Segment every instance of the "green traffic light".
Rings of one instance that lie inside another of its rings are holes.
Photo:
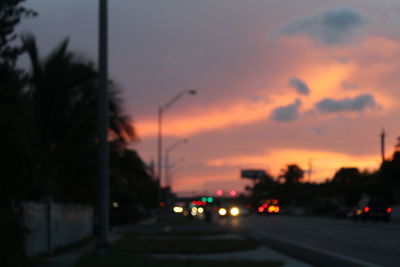
[[[207,202],[207,197],[202,197],[201,200],[203,202]]]
[[[207,201],[210,203],[212,203],[214,201],[213,197],[208,197]]]

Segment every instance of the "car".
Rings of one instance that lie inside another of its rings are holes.
[[[225,206],[223,207],[219,207],[217,210],[217,212],[220,217],[236,217],[243,214],[241,214],[241,209],[239,207],[235,206]]]
[[[279,201],[276,199],[268,199],[260,202],[257,209],[258,214],[262,214],[275,215],[279,213],[280,211]]]
[[[362,220],[360,221],[372,220],[370,219],[377,221],[382,220],[389,223],[391,217],[392,209],[388,200],[381,198],[374,197],[372,198],[366,199],[360,202],[352,211],[351,218],[355,221]]]

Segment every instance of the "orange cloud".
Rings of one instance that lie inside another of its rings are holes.
[[[271,102],[268,104],[261,102],[249,102],[242,104],[235,104],[225,107],[212,107],[204,110],[203,112],[194,114],[186,114],[185,116],[173,117],[168,117],[165,121],[163,128],[163,133],[170,136],[183,137],[195,133],[206,131],[214,130],[251,123],[262,120],[266,121],[271,111],[275,108],[293,102],[297,95],[291,90],[286,88],[288,84],[283,84],[285,94],[281,94],[267,95]],[[337,64],[324,69],[316,65],[302,74],[298,77],[305,77],[305,81],[310,85],[312,91],[310,97],[304,100],[305,108],[312,108],[314,100],[330,93],[334,96],[334,91],[350,71],[350,67]],[[156,121],[145,120],[136,122],[136,127],[140,137],[156,136],[157,132],[157,125]]]
[[[215,108],[211,110],[196,114],[188,114],[184,116],[174,117],[169,117],[166,121],[163,127],[163,132],[165,135],[181,137],[187,136],[191,134],[206,131],[219,129],[229,127],[235,125],[241,125],[264,119],[266,119],[271,108],[265,105],[265,103],[255,103],[249,102],[245,104],[236,104],[220,109]],[[136,124],[139,136],[143,137],[154,136],[157,132],[157,125],[155,121],[138,121]]]
[[[329,52],[311,45],[303,40],[291,38],[291,47],[298,44],[305,55],[304,63],[291,70],[286,69],[275,75],[269,83],[272,88],[265,88],[256,93],[269,99],[269,104],[258,102],[232,103],[225,107],[214,103],[200,111],[190,111],[181,115],[172,116],[168,114],[165,118],[163,128],[163,134],[167,136],[184,137],[201,132],[224,129],[230,127],[248,124],[256,122],[266,123],[272,110],[278,107],[286,106],[300,97],[289,85],[289,78],[296,77],[307,83],[311,91],[310,95],[301,97],[300,113],[312,109],[316,103],[327,97],[340,99],[357,97],[361,92],[372,94],[377,102],[384,105],[385,113],[397,106],[394,99],[386,91],[379,88],[379,76],[398,68],[397,63],[390,64],[376,63],[365,66],[358,63],[364,59],[365,55],[374,55],[385,58],[396,51],[400,51],[400,44],[384,38],[370,37],[357,48],[353,46],[337,48]],[[155,118],[139,120],[135,123],[139,136],[143,138],[157,136],[157,123]],[[342,88],[343,81],[352,81],[358,84],[361,83],[362,87],[351,90]],[[338,57],[348,57],[355,58],[355,62],[340,63],[336,58],[332,58],[332,54]],[[376,52],[377,47],[381,47],[381,52]],[[369,79],[370,83],[362,82]],[[379,116],[382,114],[375,114],[371,116]]]
[[[271,172],[275,176],[279,174],[280,169],[284,167],[288,164],[297,164],[305,170],[309,169],[308,165],[309,159],[312,159],[313,171],[312,176],[314,182],[321,182],[325,180],[325,178],[332,177],[337,170],[342,167],[357,167],[361,169],[378,169],[380,161],[379,156],[375,155],[354,156],[342,153],[328,152],[330,151],[291,149],[276,149],[262,155],[246,155],[216,159],[212,159],[206,162],[207,165],[213,167],[237,167],[238,169],[251,168],[264,168]]]

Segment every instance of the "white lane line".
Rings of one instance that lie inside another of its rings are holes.
[[[367,267],[380,267],[383,265],[379,265],[372,263],[368,262],[355,258],[341,254],[323,249],[304,244],[294,241],[277,237],[273,237],[268,235],[264,233],[258,233],[261,235],[267,238],[279,241],[284,243],[288,243],[306,249],[331,256],[337,258],[356,264]]]

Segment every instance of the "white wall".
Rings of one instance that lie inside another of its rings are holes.
[[[44,253],[50,253],[58,247],[67,245],[93,235],[93,209],[91,206],[59,204],[55,203],[50,203],[50,207],[46,202],[26,202],[23,204],[25,225],[30,231],[27,236],[26,253],[29,256],[33,256]],[[51,224],[50,239],[49,238],[49,234],[48,223],[49,219]]]

